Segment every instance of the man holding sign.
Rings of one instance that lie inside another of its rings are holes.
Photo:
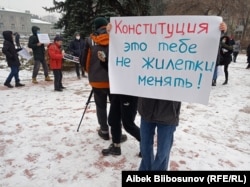
[[[42,64],[45,78],[45,81],[52,81],[49,76],[48,71],[48,66],[45,60],[45,48],[44,43],[41,43],[38,38],[38,34],[40,33],[40,28],[36,26],[32,26],[32,31],[33,35],[29,37],[28,47],[32,49],[34,58],[34,64],[32,76],[32,83],[36,84],[38,83],[37,78],[36,80],[40,68],[40,64]]]

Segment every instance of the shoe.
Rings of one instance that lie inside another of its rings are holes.
[[[212,82],[212,86],[216,86],[216,80],[213,80]]]
[[[127,141],[127,137],[124,133],[123,135],[122,133],[120,143],[122,143],[126,141]]]
[[[102,139],[107,140],[109,140],[110,139],[109,134],[110,133],[103,133],[101,130],[101,129],[98,130],[98,134]]]
[[[226,81],[221,85],[225,85],[229,82]]]
[[[25,84],[17,83],[16,83],[15,87],[20,87],[25,86]]]
[[[66,89],[67,88],[63,86],[59,87],[62,89]]]
[[[46,78],[45,76],[45,81],[53,81],[52,78],[51,80],[49,76],[47,76]]]
[[[9,88],[13,88],[13,86],[9,83],[4,83],[5,86]]]
[[[114,155],[121,155],[121,150],[120,145],[116,146],[113,142],[107,149],[103,149],[102,152],[103,156]]]
[[[62,91],[64,90],[60,89],[55,89],[55,91],[63,92]]]
[[[39,82],[35,79],[37,78],[32,78],[32,83],[37,84]]]
[[[87,78],[87,76],[86,75],[82,75],[83,78]]]

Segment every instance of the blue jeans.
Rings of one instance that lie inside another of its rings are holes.
[[[5,82],[6,83],[10,83],[13,77],[15,78],[15,82],[18,83],[20,82],[19,75],[19,66],[12,66],[10,67],[11,71],[8,76]]]
[[[166,171],[168,168],[169,158],[172,146],[173,145],[174,133],[176,129],[176,125],[172,125],[148,122],[142,119],[141,120],[140,131],[141,137],[140,146],[140,150],[142,155],[142,159],[139,167],[139,171]],[[155,131],[157,128],[157,151],[155,155],[154,157],[154,139]]]
[[[215,66],[214,72],[213,75],[213,80],[216,80],[218,75],[218,66]]]

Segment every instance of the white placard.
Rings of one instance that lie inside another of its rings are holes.
[[[48,34],[37,34],[38,38],[40,43],[47,44],[51,43],[50,42],[50,39]]]
[[[21,48],[23,49],[19,51],[18,54],[23,58],[29,61],[32,57],[26,48]]]
[[[109,67],[110,89],[111,93],[115,93],[142,97],[191,102],[206,104],[208,103],[211,87],[212,78],[215,66],[221,32],[218,28],[223,18],[216,16],[143,16],[139,17],[111,17],[112,28],[110,33],[109,56]]]
[[[70,54],[67,54],[65,53],[63,58],[66,60],[76,63],[79,63],[79,57],[74,56]]]

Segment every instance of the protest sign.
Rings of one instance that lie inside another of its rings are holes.
[[[38,38],[40,43],[47,44],[51,43],[50,42],[50,39],[48,34],[37,34]]]
[[[21,48],[23,49],[18,52],[18,53],[20,56],[28,61],[32,58],[32,57],[26,48]]]
[[[142,17],[111,17],[110,21],[113,26],[110,33],[109,56],[109,67],[110,89],[111,93],[130,95],[149,98],[154,98],[166,100],[171,100],[193,102],[204,104],[208,103],[211,87],[212,77],[216,63],[216,59],[219,45],[220,35],[219,25],[222,21],[222,18],[217,16],[144,16]]]
[[[79,63],[79,57],[74,56],[70,54],[67,54],[65,53],[63,58],[66,60],[76,63]]]

